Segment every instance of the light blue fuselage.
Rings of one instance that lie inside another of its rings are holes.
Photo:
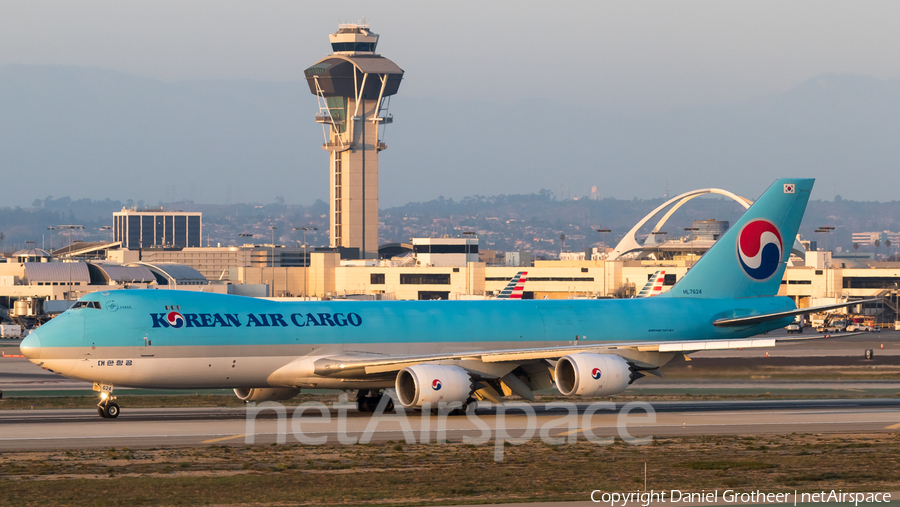
[[[271,373],[298,358],[351,354],[409,355],[573,345],[602,345],[606,342],[654,342],[743,338],[786,326],[792,317],[741,328],[712,326],[715,319],[793,310],[793,301],[783,297],[757,297],[738,299],[651,298],[596,300],[445,301],[374,301],[282,302],[234,296],[163,290],[124,290],[90,294],[80,301],[98,301],[100,309],[87,307],[69,310],[32,333],[21,345],[35,363],[66,376],[127,387],[180,388],[231,388],[269,387]],[[388,387],[393,382],[309,377],[301,384],[325,388]]]

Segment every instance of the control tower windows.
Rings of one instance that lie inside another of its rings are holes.
[[[337,42],[331,44],[334,52],[374,52],[377,43],[371,42]]]

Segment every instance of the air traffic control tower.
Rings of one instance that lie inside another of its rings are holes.
[[[333,52],[304,71],[311,92],[317,96],[319,108],[315,121],[323,125],[324,149],[330,152],[331,246],[358,249],[361,258],[377,258],[378,244],[378,153],[386,148],[383,139],[385,125],[392,123],[392,116],[388,114],[389,98],[397,92],[404,72],[393,62],[375,53],[379,35],[371,32],[367,24],[340,24],[338,31],[329,36]]]

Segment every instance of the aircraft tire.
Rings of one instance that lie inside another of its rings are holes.
[[[104,412],[105,412],[107,418],[117,418],[120,412],[119,406],[115,403],[110,403],[106,405]]]
[[[360,412],[367,412],[367,404],[365,400],[365,396],[357,399],[357,410]]]
[[[107,418],[108,417],[103,407],[98,407],[100,406],[97,407],[98,415],[103,418]]]

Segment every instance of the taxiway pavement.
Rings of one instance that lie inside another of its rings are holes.
[[[298,415],[294,407],[285,407],[280,417],[275,410],[260,411],[256,417],[249,417],[246,408],[123,408],[119,419],[101,419],[95,410],[0,410],[0,450],[78,448],[105,446],[150,446],[292,443],[354,443],[363,437],[364,441],[408,440],[409,436],[418,443],[435,442],[444,426],[447,440],[459,441],[466,437],[494,441],[498,438],[547,437],[581,439],[607,437],[629,438],[689,435],[744,435],[836,432],[850,433],[863,432],[900,431],[900,399],[875,399],[741,401],[651,402],[652,416],[634,404],[576,404],[577,413],[568,420],[569,408],[537,403],[531,415],[516,407],[479,409],[477,419],[465,416],[442,417],[414,411],[376,415],[358,413],[352,403],[310,406]]]

